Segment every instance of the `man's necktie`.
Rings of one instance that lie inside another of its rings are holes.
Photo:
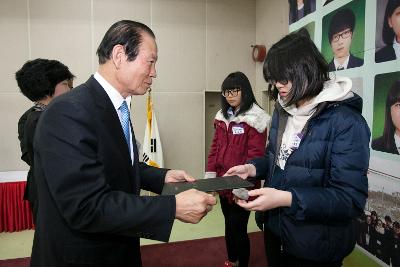
[[[128,107],[126,101],[123,101],[119,109],[121,113],[121,123],[122,127],[129,150],[130,152],[130,126],[129,128],[130,122],[130,116]]]
[[[340,65],[337,67],[337,71],[342,70],[344,70],[344,67]]]

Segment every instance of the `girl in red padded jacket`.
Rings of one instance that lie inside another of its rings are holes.
[[[207,171],[216,172],[216,176],[222,176],[231,167],[242,164],[253,158],[263,156],[265,148],[267,135],[267,127],[270,121],[270,116],[257,104],[249,81],[245,74],[241,72],[235,72],[228,75],[223,82],[221,88],[221,109],[216,113],[214,124],[215,132],[208,158]],[[225,238],[228,255],[228,261],[225,262],[224,266],[233,266],[248,267],[250,251],[250,244],[247,232],[247,226],[250,212],[245,210],[234,203],[231,189],[219,192],[222,211],[225,219]],[[259,181],[254,187],[260,187]]]

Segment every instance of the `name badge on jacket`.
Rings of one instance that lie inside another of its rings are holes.
[[[241,126],[233,126],[232,129],[232,133],[235,135],[240,134],[244,134],[244,128]]]
[[[299,146],[303,136],[304,135],[300,132],[301,133],[293,134],[290,148],[294,150],[297,149],[298,149]]]

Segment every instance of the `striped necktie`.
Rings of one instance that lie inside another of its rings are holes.
[[[125,100],[124,100],[121,105],[119,109],[121,113],[121,124],[125,137],[129,150],[130,152],[130,118],[129,109]]]

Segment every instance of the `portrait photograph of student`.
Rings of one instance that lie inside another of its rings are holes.
[[[346,8],[344,9],[340,9],[332,16],[331,21],[329,27],[328,36],[332,51],[334,56],[329,65],[329,71],[341,70],[346,69],[352,68],[359,67],[363,65],[363,59],[357,57],[350,53],[350,49],[352,42],[356,20],[354,13],[351,9]]]
[[[249,191],[248,195],[256,198],[251,201],[236,199],[238,205],[251,211],[265,211],[263,224],[268,267],[316,266],[333,267],[342,266],[343,259],[354,249],[356,238],[354,226],[356,218],[363,213],[368,193],[368,185],[367,172],[369,164],[369,152],[370,130],[362,114],[362,99],[352,91],[352,83],[349,78],[341,77],[330,78],[327,62],[309,37],[298,33],[291,33],[280,40],[270,48],[263,66],[263,74],[276,103],[269,132],[268,143],[264,156],[250,161],[246,164],[233,167],[227,171],[226,176],[235,174],[245,179],[252,177],[265,180],[264,188]]]
[[[221,109],[217,112],[214,122],[214,134],[207,162],[207,172],[216,172],[216,176],[223,176],[229,168],[242,164],[251,159],[257,157],[261,157],[264,153],[266,145],[267,133],[267,128],[270,121],[270,117],[257,103],[250,82],[245,74],[241,72],[232,72],[224,80],[221,87]],[[232,190],[225,190],[219,192],[221,207],[225,222],[225,239],[228,259],[225,263],[224,267],[239,266],[248,266],[250,254],[250,241],[247,232],[247,228],[250,212],[238,206],[233,200]],[[260,188],[260,181],[255,181],[255,188]]]
[[[376,45],[375,62],[378,63],[400,59],[400,0],[386,0],[382,2],[387,2],[386,6],[382,4],[381,1],[377,2],[376,41]],[[383,13],[383,17],[379,16]]]
[[[25,190],[24,199],[29,201],[32,210],[33,220],[36,224],[37,206],[37,199],[36,184],[34,176],[34,158],[33,143],[35,130],[39,119],[42,113],[50,102],[56,97],[68,92],[72,89],[74,75],[70,72],[68,67],[56,60],[43,59],[40,58],[28,61],[16,72],[15,77],[21,93],[34,103],[33,107],[29,108],[20,118],[18,122],[18,137],[20,141],[21,159],[30,166],[27,177],[27,185]]]
[[[176,219],[186,223],[198,223],[212,208],[216,203],[216,199],[212,195],[193,189],[175,195],[140,196],[141,189],[160,194],[165,183],[195,180],[184,171],[153,167],[140,162],[130,115],[130,98],[143,95],[148,91],[157,75],[155,66],[158,58],[158,50],[154,33],[147,25],[132,20],[123,20],[115,23],[107,30],[98,47],[97,52],[99,65],[97,71],[85,82],[62,96],[58,97],[51,102],[41,116],[36,128],[34,143],[35,168],[34,173],[37,185],[38,203],[37,222],[34,235],[30,267],[114,266],[119,267],[141,267],[140,237],[167,242],[170,237],[172,227]]]
[[[309,14],[314,12],[316,8],[316,0],[289,0],[289,24],[291,24],[301,19]]]
[[[364,64],[364,48],[365,26],[365,0],[359,0],[357,1],[352,1],[345,5],[325,15],[322,20],[322,38],[321,51],[325,58],[329,63],[329,71],[336,71],[359,67]]]
[[[400,76],[397,76],[398,79],[393,81],[389,87],[389,90],[385,89],[380,82],[382,78],[388,76],[378,77],[375,81],[374,111],[374,115],[373,134],[380,133],[380,135],[372,140],[371,146],[373,150],[400,155]],[[383,120],[383,129],[381,126]]]

